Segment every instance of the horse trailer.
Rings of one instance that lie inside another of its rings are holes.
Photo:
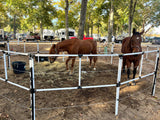
[[[43,39],[46,40],[53,40],[54,38],[54,34],[53,30],[45,29],[43,31]]]
[[[66,40],[66,34],[65,36],[66,29],[64,28],[60,29],[59,29],[55,31],[56,38],[57,36],[60,40],[61,41]],[[76,35],[75,34],[75,30],[70,28],[68,29],[68,33],[69,39],[71,37],[75,37]]]

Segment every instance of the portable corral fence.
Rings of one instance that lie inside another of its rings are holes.
[[[159,50],[160,46],[154,46],[148,45],[147,47],[147,51],[149,51],[149,48],[157,48],[155,49]],[[146,53],[146,58],[144,59],[148,59],[148,53]]]
[[[152,91],[151,93],[153,97],[155,94],[156,80],[158,67],[159,57],[159,50],[148,51],[135,53],[121,54],[92,54],[76,55],[78,54],[72,55],[66,55],[60,54],[62,55],[57,54],[51,55],[53,54],[36,54],[24,53],[9,51],[4,51],[0,50],[0,52],[4,52],[3,53],[4,64],[5,78],[1,78],[0,76],[0,80],[1,80],[10,84],[18,87],[28,91],[30,92],[31,100],[31,110],[32,108],[31,117],[32,115],[31,119],[34,120],[36,119],[35,116],[35,95],[36,92],[51,91],[66,90],[81,89],[88,88],[92,88],[111,87],[116,87],[116,94],[115,111],[115,115],[119,115],[118,114],[119,98],[120,86],[136,80],[150,76],[154,75],[153,76],[153,80]],[[48,56],[46,57],[61,56],[72,56],[79,57],[79,76],[78,83],[77,87],[72,87],[56,88],[40,89],[36,89],[35,86],[34,75],[35,77],[34,70],[34,58],[35,56],[39,57]],[[115,84],[102,85],[86,86],[82,86],[81,83],[81,58],[84,56],[98,56],[100,57],[105,56],[103,57],[110,56],[118,56],[119,58],[118,68],[117,83]],[[10,55],[8,54],[16,54],[20,55],[29,56],[30,77],[30,88],[17,84],[8,80],[6,59],[6,55]],[[122,66],[123,56],[136,55],[137,55],[140,54],[142,55],[141,63],[140,61],[140,66],[139,77],[134,79],[131,79],[127,81],[123,82],[121,82],[121,74]],[[144,54],[149,53],[155,53],[153,52],[157,52],[155,63],[155,67],[153,72],[146,75],[141,75],[142,70],[142,66]]]

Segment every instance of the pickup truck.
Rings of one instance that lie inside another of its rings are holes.
[[[32,40],[40,40],[40,37],[38,33],[30,33],[30,34],[26,36],[26,39],[27,41]]]

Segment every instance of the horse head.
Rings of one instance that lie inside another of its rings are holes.
[[[49,54],[59,54],[58,46],[54,44],[53,44],[51,48],[50,49]],[[53,63],[57,58],[57,56],[52,56],[54,57],[49,57],[50,63]]]
[[[137,33],[135,27],[133,30],[133,34],[130,40],[132,52],[134,53],[135,52],[141,52],[142,48],[141,49],[141,44],[142,40],[141,35],[143,34],[144,30],[143,31],[139,33],[138,31]]]

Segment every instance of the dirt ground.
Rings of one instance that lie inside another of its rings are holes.
[[[159,120],[160,116],[160,76],[158,71],[157,79],[155,97],[151,96],[152,87],[153,81],[153,76],[149,76],[149,77],[138,80],[136,86],[130,86],[122,85],[120,91],[119,108],[119,112],[118,116],[115,116],[115,105],[116,89],[115,87],[101,88],[84,89],[70,90],[54,91],[46,92],[36,92],[36,119],[39,120],[115,120],[113,119],[122,120]],[[53,88],[74,87],[78,87],[78,72],[79,68],[78,66],[79,62],[77,57],[75,64],[74,74],[70,76],[66,70],[65,66],[65,62],[62,57],[59,57],[55,63],[51,64],[47,61],[38,63],[35,60],[35,85],[36,89]],[[30,93],[27,91],[4,82],[0,80],[0,120],[27,120],[31,119],[30,97]],[[112,84],[116,84],[117,79],[118,67],[118,57],[113,57],[113,64],[111,64],[111,57],[98,57],[97,68],[95,72],[93,68],[89,68],[89,63],[85,57],[83,57],[82,62],[82,86],[86,86]],[[13,82],[24,86],[30,88],[29,62],[29,57],[16,55],[11,55],[11,63],[15,61],[22,61],[26,62],[26,72],[22,74],[13,74],[13,68],[8,69],[8,80]],[[142,71],[142,75],[145,75],[154,71],[155,64],[154,60],[156,55],[156,53],[148,54],[148,59],[145,59],[147,55],[144,55],[144,59]],[[14,43],[10,43],[10,49],[14,51],[20,52],[24,52],[24,45],[22,44],[18,45]],[[37,48],[36,43],[26,43],[26,52],[36,52]],[[47,53],[51,45],[50,43],[40,43],[40,52]],[[3,59],[0,59],[0,77],[4,78],[4,72]],[[114,47],[114,53],[120,53],[121,44],[116,44]],[[122,74],[121,80],[122,82],[127,80],[127,74]],[[146,44],[142,44],[143,48],[143,51],[146,51],[146,47],[148,44],[144,43]],[[102,47],[97,50],[104,52],[103,45],[97,45]],[[108,53],[110,53],[110,46],[108,46]],[[150,51],[157,48],[150,48]],[[139,69],[137,72],[137,76],[138,78]]]

